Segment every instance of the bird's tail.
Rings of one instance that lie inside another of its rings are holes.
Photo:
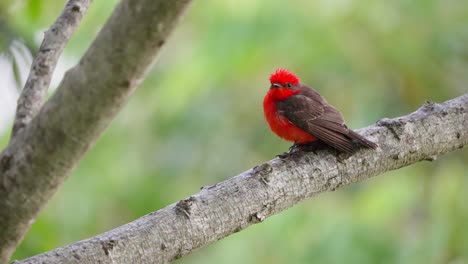
[[[365,138],[359,134],[350,129],[349,128],[349,132],[347,136],[356,141],[360,144],[369,148],[375,149],[379,146],[377,144]]]

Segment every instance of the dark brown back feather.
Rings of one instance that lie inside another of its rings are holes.
[[[353,141],[355,140],[364,146],[376,149],[377,145],[361,136],[352,130],[348,129],[341,114],[332,106],[316,91],[306,86],[302,85],[301,92],[277,103],[276,105],[281,114],[287,118],[291,123],[318,138],[334,148],[344,152],[353,152]]]

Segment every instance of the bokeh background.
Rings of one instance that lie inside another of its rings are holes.
[[[394,117],[412,112],[427,100],[441,102],[468,92],[468,2],[460,0],[321,0],[311,1],[225,0],[221,1],[195,1],[172,36],[142,85],[105,133],[50,202],[15,253],[14,258],[20,259],[95,235],[125,223],[196,193],[200,188],[229,178],[285,151],[289,145],[275,137],[264,122],[261,104],[268,87],[268,75],[278,67],[288,68],[299,74],[303,81],[321,92],[329,101],[340,109],[351,127],[360,128],[385,117]],[[468,263],[468,150],[463,148],[432,162],[422,162],[331,193],[321,195],[181,259],[175,263],[462,263]],[[44,32],[57,16],[66,1],[50,0],[0,0],[0,148],[7,144],[17,96]],[[67,69],[75,64],[94,38],[118,1],[95,1],[62,56],[52,83],[52,93]]]

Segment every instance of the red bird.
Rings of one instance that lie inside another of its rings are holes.
[[[305,145],[320,140],[340,151],[349,153],[353,152],[354,142],[369,148],[375,149],[378,145],[368,140],[347,127],[341,114],[331,105],[316,91],[299,82],[299,78],[295,75],[287,70],[283,69],[278,69],[275,73],[271,74],[270,79],[271,86],[263,101],[264,113],[266,119],[272,131],[280,137],[288,141],[293,141],[295,145]]]

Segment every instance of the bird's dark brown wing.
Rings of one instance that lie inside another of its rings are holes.
[[[335,109],[321,96],[314,90],[307,87],[303,87],[301,92],[277,103],[277,109],[293,124],[323,141],[327,144],[341,151],[348,152],[353,152],[353,138],[349,136],[349,130],[346,126],[340,113]]]

